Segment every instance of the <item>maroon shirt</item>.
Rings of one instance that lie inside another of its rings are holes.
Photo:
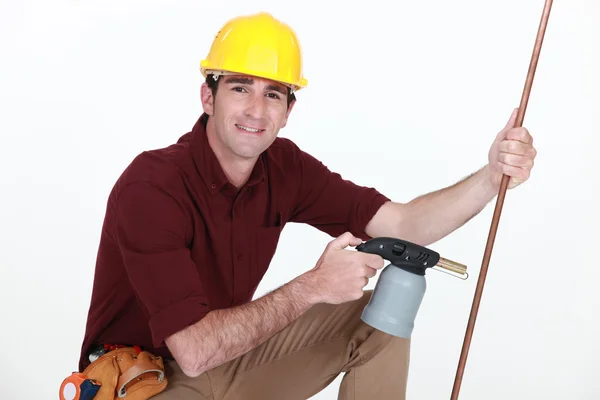
[[[211,310],[231,307],[251,300],[273,257],[283,227],[287,222],[307,223],[335,237],[347,231],[366,240],[365,226],[388,198],[372,188],[360,187],[331,172],[320,162],[300,149],[289,139],[279,138],[261,155],[247,184],[238,191],[227,179],[208,143],[205,130],[206,115],[202,115],[191,131],[167,148],[144,152],[134,159],[117,181],[109,197],[99,246],[91,301],[79,365],[80,371],[88,365],[87,352],[93,343],[135,344],[167,359],[172,358],[163,340],[170,335],[200,320]]]

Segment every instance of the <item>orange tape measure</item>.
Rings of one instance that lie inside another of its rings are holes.
[[[59,397],[60,400],[92,400],[100,389],[101,383],[96,380],[87,378],[83,373],[74,372],[63,381],[60,388]]]

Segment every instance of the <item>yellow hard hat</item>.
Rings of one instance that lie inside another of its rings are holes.
[[[256,14],[237,17],[232,19],[225,24],[217,34],[213,42],[208,55],[200,64],[200,70],[205,77],[209,74],[221,75],[235,73],[245,74],[269,79],[280,82],[290,87],[294,90],[299,90],[307,85],[307,80],[303,77],[301,49],[295,32],[286,24],[276,19],[268,13],[262,12]]]

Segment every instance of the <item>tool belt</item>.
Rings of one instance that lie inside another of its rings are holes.
[[[133,400],[147,400],[163,391],[167,385],[167,379],[165,375],[163,360],[160,356],[156,356],[135,346],[136,347],[122,347],[109,351],[93,361],[82,373],[74,372],[63,381],[60,390],[60,400],[114,400],[118,399]]]

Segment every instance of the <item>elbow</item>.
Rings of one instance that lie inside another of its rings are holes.
[[[191,343],[185,343],[178,339],[177,334],[165,339],[165,342],[175,361],[184,374],[188,377],[195,378],[205,372],[208,368],[205,367],[203,361],[197,348]]]
[[[406,240],[410,240],[414,231],[414,212],[410,204],[394,202],[389,201],[381,207],[367,226],[367,234],[372,237],[377,237],[388,236]]]
[[[411,242],[421,246],[426,246],[432,243],[428,240],[428,236],[423,230],[423,222],[419,220],[421,211],[417,208],[415,208],[413,203],[393,203],[394,210],[393,217],[388,218],[389,223],[388,230],[390,232],[390,236]]]
[[[182,371],[187,377],[191,378],[195,378],[199,376],[208,370],[202,361],[197,355],[197,353],[190,352],[186,354],[172,354],[175,360]]]
[[[221,363],[220,361],[222,356],[220,352],[211,352],[207,354],[201,351],[197,347],[192,351],[188,351],[186,355],[182,354],[178,356],[181,361],[177,361],[177,357],[174,356],[184,374],[191,378],[195,378],[215,367],[219,366]]]
[[[201,368],[196,365],[190,365],[180,364],[178,363],[182,371],[187,377],[191,378],[195,378],[199,376],[206,371],[205,369]]]
[[[186,354],[179,353],[179,354],[172,353],[175,360],[179,367],[186,376],[190,378],[196,378],[204,372],[200,366],[200,364],[197,358],[192,355],[194,354],[190,352]]]

